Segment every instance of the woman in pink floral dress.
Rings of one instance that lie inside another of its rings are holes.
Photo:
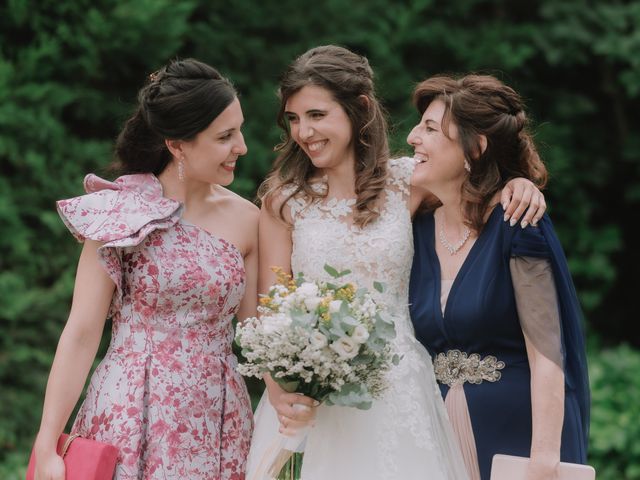
[[[257,207],[222,187],[231,183],[237,158],[247,153],[240,127],[244,119],[234,88],[211,67],[191,59],[175,61],[152,75],[139,94],[139,106],[118,137],[116,152],[122,176],[112,183],[90,174],[85,178],[86,195],[58,202],[60,215],[75,237],[84,244],[78,267],[71,313],[60,340],[47,386],[42,421],[35,447],[37,480],[65,480],[64,463],[55,451],[56,442],[79,397],[97,350],[106,318],[111,317],[113,326],[110,348],[95,371],[72,430],[80,435],[117,446],[120,454],[115,479],[243,479],[252,426],[252,413],[245,384],[234,368],[232,317],[244,318],[255,313],[257,256]]]

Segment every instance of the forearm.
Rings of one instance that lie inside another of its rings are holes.
[[[61,335],[47,384],[42,418],[37,440],[37,449],[41,452],[50,452],[55,450],[57,439],[62,432],[67,421],[82,392],[88,374],[90,370],[99,345],[101,332],[93,332],[85,335],[66,329]]]
[[[509,260],[519,318],[523,332],[531,374],[532,434],[531,457],[547,458],[546,464],[559,460],[561,436],[564,413],[564,380],[560,316],[552,269],[548,260],[539,258],[514,257]]]
[[[561,439],[564,415],[564,406],[565,394],[564,375],[561,367],[544,356],[539,356],[531,368],[532,433],[531,458],[542,457],[559,461],[560,455]]]

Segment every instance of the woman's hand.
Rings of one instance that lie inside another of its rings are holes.
[[[509,181],[505,186],[501,193],[501,198],[500,202],[505,210],[504,219],[506,221],[510,220],[511,227],[519,221],[523,229],[530,224],[535,226],[542,217],[546,209],[546,203],[543,195],[533,182],[524,178],[517,178]]]
[[[271,404],[277,412],[280,423],[280,433],[289,436],[295,435],[298,429],[302,428],[310,424],[315,417],[316,407],[320,404],[314,399],[300,394],[287,392],[271,378],[265,378],[269,400]]]
[[[47,455],[45,454],[36,454],[37,459],[34,480],[65,480],[65,466],[62,457],[53,452]]]
[[[532,457],[529,463],[527,470],[526,480],[558,480],[557,468],[560,461],[555,457]]]

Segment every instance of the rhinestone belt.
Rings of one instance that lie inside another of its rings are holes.
[[[490,355],[483,358],[477,353],[468,354],[459,350],[450,350],[445,353],[438,353],[434,360],[434,369],[436,378],[439,382],[447,385],[451,387],[457,385],[467,382],[474,384],[479,384],[484,381],[495,382],[501,378],[501,372],[499,371],[505,367],[505,363]]]

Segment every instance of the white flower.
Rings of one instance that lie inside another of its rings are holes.
[[[307,309],[311,312],[315,311],[315,310],[321,302],[322,298],[315,296],[317,297],[312,297],[306,298],[304,299],[304,303]]]
[[[289,295],[289,291],[288,288],[283,285],[277,284],[272,287],[272,289],[281,297],[285,297]]]
[[[291,319],[288,315],[280,314],[276,314],[272,315],[268,315],[261,317],[262,330],[265,334],[269,335],[291,324]]]
[[[341,358],[346,359],[352,359],[358,354],[359,350],[359,346],[354,340],[349,337],[341,337],[334,341],[329,347],[336,352]]]
[[[304,282],[296,289],[296,293],[301,297],[309,298],[310,297],[317,297],[319,292],[318,286],[314,283],[308,282]]]
[[[332,313],[337,313],[340,309],[342,305],[342,300],[334,300],[329,303],[329,312]]]
[[[362,325],[357,325],[354,329],[351,335],[351,337],[356,343],[361,344],[365,343],[369,337],[369,333],[366,327]]]
[[[317,350],[325,347],[328,343],[327,337],[319,331],[315,330],[309,338],[309,342],[312,348]]]

